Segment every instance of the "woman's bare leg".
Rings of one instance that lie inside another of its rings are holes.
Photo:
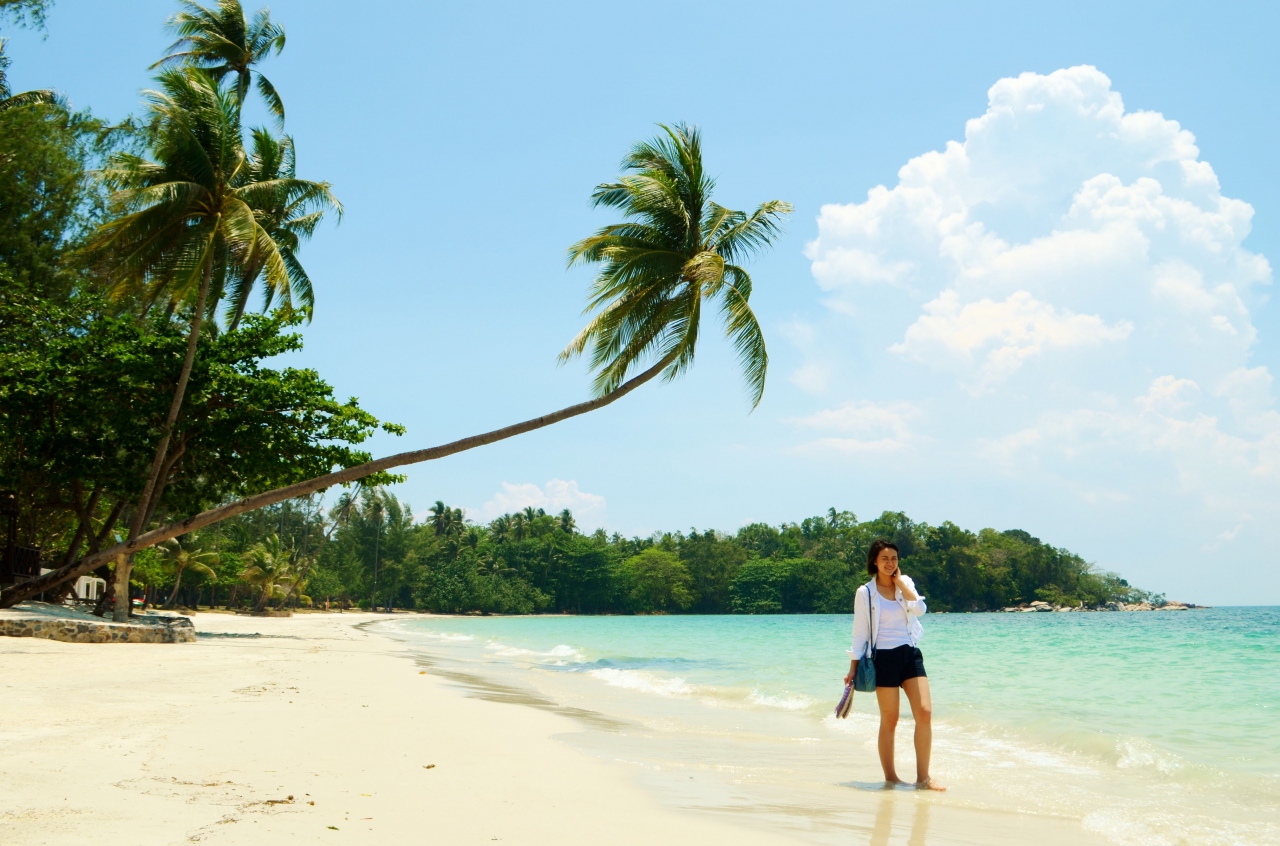
[[[896,774],[894,759],[894,738],[899,715],[899,688],[877,687],[876,692],[880,713],[880,722],[878,742],[879,755],[886,782],[892,784],[900,781]]]
[[[917,770],[916,786],[922,788],[941,791],[946,789],[932,780],[929,775],[929,768],[931,755],[932,733],[931,719],[932,713],[931,695],[927,677],[918,677],[903,681],[903,689],[907,696],[915,723],[914,742],[916,754]]]

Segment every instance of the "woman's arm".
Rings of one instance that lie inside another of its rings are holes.
[[[907,611],[914,616],[921,616],[926,613],[927,607],[923,597],[918,594],[910,577],[906,576],[899,571],[894,575],[894,581],[907,603]]]

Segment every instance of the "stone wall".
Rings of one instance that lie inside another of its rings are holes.
[[[183,617],[161,618],[149,618],[144,622],[119,623],[33,616],[16,616],[0,615],[0,636],[35,637],[75,643],[181,643],[196,642],[195,631],[190,620]]]

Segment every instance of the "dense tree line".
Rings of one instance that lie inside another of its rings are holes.
[[[461,511],[438,501],[420,523],[387,488],[369,487],[344,494],[327,514],[313,501],[297,502],[227,521],[200,543],[221,552],[221,571],[196,574],[182,594],[191,605],[221,589],[222,602],[260,608],[283,606],[407,609],[449,613],[523,613],[641,614],[654,613],[848,613],[855,589],[867,580],[864,555],[875,537],[891,537],[903,552],[903,566],[937,611],[984,611],[1036,600],[1086,608],[1149,597],[1115,575],[1101,572],[1076,555],[1017,530],[969,532],[949,522],[935,527],[889,511],[868,522],[832,508],[827,515],[775,526],[756,522],[731,534],[709,531],[659,533],[645,539],[579,531],[569,510],[553,515],[531,507],[478,526],[465,520]],[[280,562],[279,583],[264,593],[260,582],[253,589],[237,575],[262,556],[265,544]],[[170,596],[175,570],[159,552],[145,575],[155,596]]]

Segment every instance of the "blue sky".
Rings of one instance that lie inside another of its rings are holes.
[[[564,268],[565,247],[612,219],[588,206],[591,187],[612,177],[626,148],[665,120],[700,124],[720,203],[742,209],[776,197],[796,205],[785,238],[751,269],[772,363],[764,403],[752,414],[728,349],[707,332],[694,372],[676,385],[650,385],[608,409],[551,429],[411,470],[399,493],[421,514],[437,498],[484,518],[507,506],[575,507],[583,522],[631,534],[801,519],[835,506],[867,518],[889,508],[935,524],[1023,529],[1173,597],[1220,604],[1280,603],[1280,430],[1271,378],[1280,366],[1280,312],[1269,299],[1280,209],[1275,144],[1280,125],[1274,34],[1280,13],[1273,4],[778,3],[372,3],[272,2],[290,42],[264,69],[283,95],[303,177],[331,180],[348,213],[303,250],[319,303],[299,360],[409,434],[374,442],[375,453],[431,445],[561,407],[586,396],[589,380],[582,366],[556,367],[555,355],[579,328],[589,270]],[[108,118],[136,111],[149,66],[170,42],[161,27],[172,2],[57,0],[46,35],[10,32],[14,88],[53,87]]]

